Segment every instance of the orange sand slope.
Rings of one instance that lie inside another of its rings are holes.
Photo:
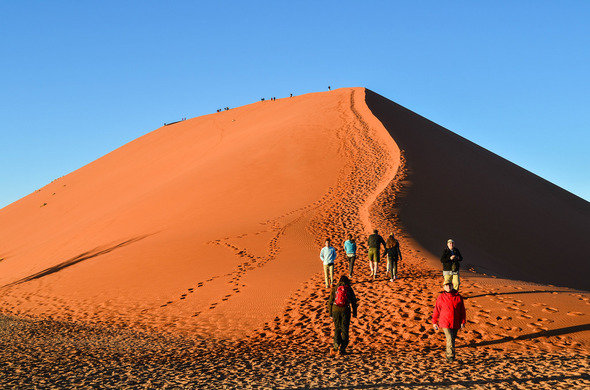
[[[343,89],[336,91],[262,102],[161,127],[0,210],[0,286],[5,286],[1,309],[6,312],[22,315],[39,315],[101,323],[120,322],[140,326],[167,326],[206,332],[241,333],[270,320],[293,291],[322,267],[317,253],[321,239],[314,235],[314,226],[321,226],[324,213],[337,212],[351,231],[360,234],[370,228],[368,207],[396,173],[398,159],[394,142],[369,112],[364,102],[364,89]],[[336,197],[340,203],[340,210],[330,210]],[[374,122],[370,127],[362,117]]]

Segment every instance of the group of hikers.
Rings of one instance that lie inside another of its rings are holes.
[[[338,283],[334,284],[334,267],[337,253],[329,238],[325,240],[325,245],[320,252],[320,258],[323,263],[324,276],[326,288],[331,288],[327,306],[328,312],[334,323],[334,330],[333,347],[329,349],[331,354],[345,355],[349,339],[349,329],[351,317],[356,317],[358,302],[351,285],[357,253],[357,243],[350,233],[343,245],[348,263],[348,273],[341,276]],[[463,299],[458,292],[460,282],[459,273],[460,263],[463,259],[459,249],[455,247],[455,242],[450,238],[442,253],[441,260],[443,271],[443,290],[438,296],[433,310],[432,321],[434,330],[442,329],[446,339],[446,359],[450,362],[455,361],[455,341],[458,330],[464,327],[466,322],[466,315]],[[402,260],[402,256],[399,242],[392,232],[385,241],[379,234],[378,230],[374,230],[367,240],[370,276],[373,280],[377,279],[378,265],[381,259],[381,247],[387,260],[386,271],[387,278],[390,282],[394,282],[397,276],[398,262]]]
[[[402,258],[399,242],[392,232],[386,241],[379,235],[377,230],[375,230],[368,238],[368,250],[370,274],[373,279],[377,279],[378,267],[381,257],[381,246],[387,259],[386,274],[391,283],[397,278],[397,264]],[[325,286],[328,288],[333,285],[334,275],[334,267],[336,256],[336,249],[331,246],[331,241],[328,237],[325,242],[325,246],[320,250],[320,258],[323,262],[324,268]],[[348,277],[352,279],[356,259],[357,245],[355,240],[350,233],[347,240],[344,243],[344,249],[348,263]]]

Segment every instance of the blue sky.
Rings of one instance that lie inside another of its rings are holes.
[[[0,208],[169,121],[211,113],[220,107],[245,105],[265,96],[280,97],[341,87],[364,86],[387,97],[585,199],[590,201],[590,22],[590,1],[451,2],[339,1],[236,1],[214,2],[178,1],[90,1],[48,2],[0,2]]]

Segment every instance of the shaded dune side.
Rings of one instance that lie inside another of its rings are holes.
[[[406,161],[406,177],[396,203],[398,216],[406,231],[425,248],[435,256],[439,255],[447,239],[451,236],[455,239],[465,258],[464,268],[472,267],[479,271],[527,281],[539,282],[590,290],[590,285],[586,276],[590,271],[588,256],[590,250],[590,204],[582,199],[399,105],[367,89],[366,102],[370,110],[382,123],[402,151]]]

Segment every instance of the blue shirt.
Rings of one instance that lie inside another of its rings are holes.
[[[349,240],[346,240],[344,244],[345,252],[348,254],[355,254],[356,252],[356,243],[353,242]]]
[[[333,264],[336,257],[336,249],[331,246],[325,246],[327,247],[323,247],[320,253],[320,258],[323,262],[324,266],[325,265]]]

